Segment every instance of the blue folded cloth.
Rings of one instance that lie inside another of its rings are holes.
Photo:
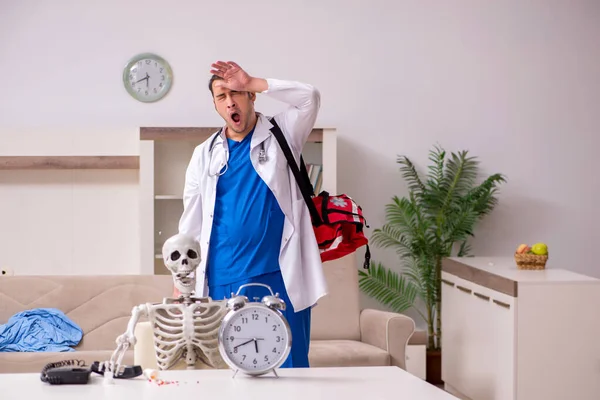
[[[38,308],[20,312],[12,316],[5,325],[0,325],[0,352],[64,352],[75,351],[71,346],[75,346],[81,341],[83,334],[82,329],[66,316],[62,311],[52,308]]]

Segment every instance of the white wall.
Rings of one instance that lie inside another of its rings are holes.
[[[449,151],[467,149],[480,158],[485,173],[502,172],[510,179],[502,191],[500,207],[477,229],[476,253],[509,256],[520,242],[546,241],[551,251],[550,267],[563,267],[600,277],[596,251],[600,219],[595,200],[600,196],[600,183],[594,169],[600,138],[600,2],[594,1],[389,1],[310,1],[296,2],[231,0],[227,2],[183,1],[0,1],[0,154],[86,153],[137,154],[138,126],[208,126],[220,124],[206,86],[211,61],[233,59],[254,75],[307,81],[321,88],[322,108],[317,125],[337,127],[340,133],[339,188],[359,200],[373,229],[384,222],[384,206],[393,195],[404,195],[404,185],[396,163],[397,154],[406,154],[424,168],[428,151],[437,141]],[[55,216],[44,216],[31,199],[38,191],[14,191],[16,183],[3,172],[0,183],[13,189],[3,191],[1,232],[5,240],[7,230],[20,235],[9,244],[0,242],[0,263],[29,263],[13,253],[20,240],[49,248],[65,241],[72,247],[74,238],[53,237],[49,226]],[[131,56],[149,50],[166,58],[174,69],[175,83],[169,96],[156,104],[143,104],[130,99],[121,83],[121,69]],[[137,228],[132,220],[108,222],[121,233],[108,241],[115,246],[126,236],[131,242],[122,243],[121,257],[91,250],[108,271],[137,272]],[[103,185],[99,197],[134,216],[137,211],[136,176],[118,174],[117,185]],[[27,212],[37,216],[38,226],[31,221],[26,230],[14,230],[14,214]],[[396,262],[393,253],[373,248],[374,258],[391,266]],[[280,105],[260,98],[257,107],[267,113],[279,110]],[[44,254],[45,265],[55,265],[56,253]],[[79,263],[77,273],[98,273]],[[15,196],[29,196],[27,202],[19,202]],[[113,200],[113,189],[123,187]],[[75,267],[61,266],[67,273]],[[100,180],[113,180],[107,173]]]

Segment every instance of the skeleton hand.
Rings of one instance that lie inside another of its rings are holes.
[[[124,346],[128,347],[130,346],[134,347],[137,342],[137,340],[135,336],[127,332],[117,337],[115,341],[118,346]]]
[[[116,349],[111,356],[110,363],[108,368],[110,373],[114,376],[121,374],[121,364],[123,357],[130,346],[135,346],[137,341],[134,335],[130,334],[127,332],[117,337],[116,341],[117,345]]]

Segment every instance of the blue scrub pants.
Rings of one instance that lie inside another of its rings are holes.
[[[286,292],[281,273],[279,271],[265,274],[231,284],[218,286],[209,286],[209,296],[214,300],[220,300],[231,297],[231,293],[237,293],[239,287],[244,284],[251,283],[261,283],[270,286],[274,294],[278,292],[280,297],[286,302],[286,309],[282,311],[290,326],[292,334],[292,346],[289,356],[280,368],[305,368],[309,367],[309,362],[308,358],[310,338],[311,308],[308,308],[296,313],[294,310]],[[261,299],[266,295],[270,295],[268,289],[260,286],[250,286],[242,289],[239,294],[247,297],[249,301],[254,301],[254,297]]]

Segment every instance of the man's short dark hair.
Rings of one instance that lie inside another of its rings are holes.
[[[212,75],[212,76],[209,81],[208,87],[212,95],[214,96],[213,87],[213,83],[217,80],[222,80],[223,78],[217,75]]]

